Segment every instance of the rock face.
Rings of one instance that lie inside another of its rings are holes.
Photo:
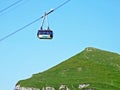
[[[41,90],[39,88],[27,87],[20,87],[20,85],[16,85],[14,90]],[[56,90],[52,87],[43,87],[42,90]]]
[[[20,87],[20,85],[16,85],[14,90],[41,90],[37,88],[27,87]],[[65,85],[61,85],[58,90],[71,90]],[[55,88],[53,87],[48,87],[50,86],[46,87],[43,87],[42,90],[55,90]]]
[[[43,87],[42,90],[55,90],[54,87]]]
[[[65,85],[61,85],[59,88],[59,90],[71,90]]]
[[[37,88],[27,87],[21,87],[20,85],[16,85],[14,89],[15,90],[41,90]]]
[[[27,87],[21,87],[20,85],[16,85],[14,90],[40,90],[39,88]],[[59,90],[70,90],[67,85],[60,85],[59,89],[56,89]],[[90,85],[88,84],[79,84],[78,89],[81,89],[86,88]],[[56,90],[54,87],[53,87],[47,86],[49,87],[43,87],[41,90]],[[94,89],[89,89],[92,90]]]

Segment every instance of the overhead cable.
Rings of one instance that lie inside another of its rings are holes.
[[[1,14],[3,12],[14,6],[22,1],[23,0],[19,0],[15,2],[7,7],[6,7],[1,10],[0,11]]]

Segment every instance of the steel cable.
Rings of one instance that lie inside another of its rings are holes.
[[[22,1],[23,0],[19,0],[15,2],[7,7],[2,9],[1,11],[0,9],[0,13],[1,13],[5,11],[14,6]]]

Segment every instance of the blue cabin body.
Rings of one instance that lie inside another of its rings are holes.
[[[37,37],[40,39],[52,39],[53,37],[53,31],[51,30],[38,30]]]

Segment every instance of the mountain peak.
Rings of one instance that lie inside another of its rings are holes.
[[[120,70],[120,55],[115,53],[99,49],[92,47],[87,47],[80,53],[76,55],[49,69],[44,72],[36,74],[34,74],[31,78],[24,80],[20,80],[17,84],[15,88],[17,88],[14,90],[79,90],[77,89],[82,90],[120,90],[120,76],[119,78]],[[63,87],[64,85],[64,88],[60,89],[61,85]],[[67,87],[70,89],[65,89]],[[84,88],[82,87],[85,86]],[[47,88],[49,89],[44,89]]]
[[[93,51],[98,49],[93,47],[88,47],[84,49],[86,50],[84,51]]]

